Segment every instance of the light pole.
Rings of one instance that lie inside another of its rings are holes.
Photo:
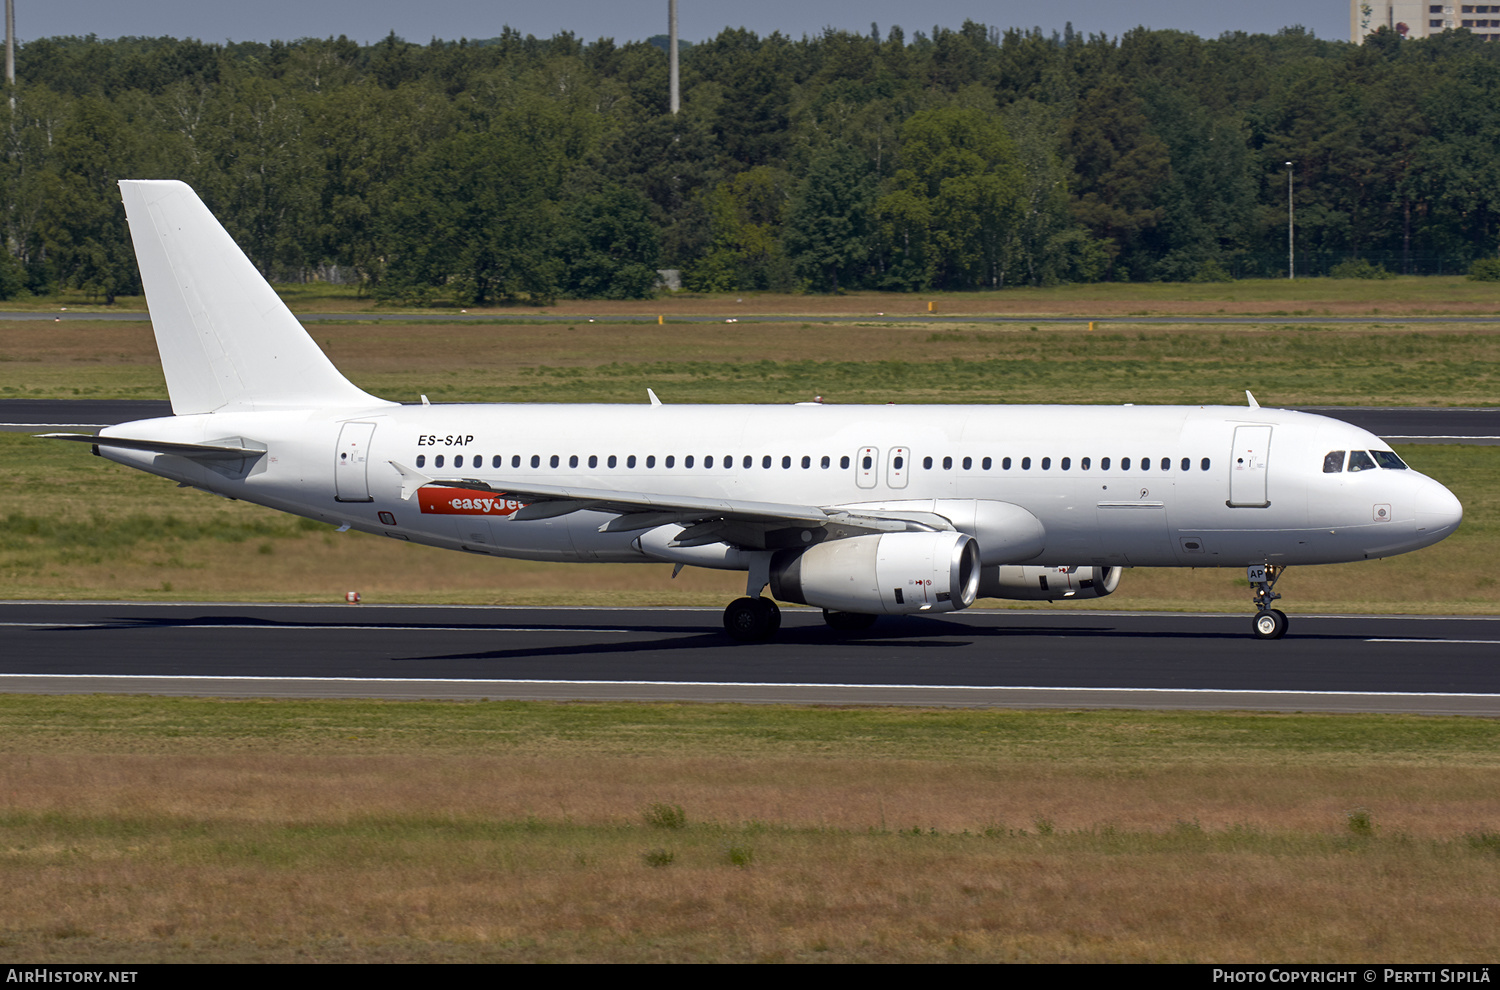
[[[1287,235],[1288,247],[1288,280],[1294,279],[1294,224],[1293,181],[1292,162],[1288,160],[1285,164],[1287,169],[1288,203],[1288,231]]]
[[[680,110],[680,78],[679,73],[677,0],[669,0],[669,110],[675,116]]]

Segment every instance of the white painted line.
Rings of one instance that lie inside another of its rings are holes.
[[[69,628],[74,629],[105,628],[125,631],[133,629],[174,629],[185,630],[208,629],[240,629],[274,631],[339,630],[358,630],[376,632],[403,631],[433,632],[446,631],[553,633],[601,633],[622,634],[640,630],[582,627],[519,627],[499,625],[445,626],[363,624],[359,625],[323,624],[235,623],[181,623],[155,624],[149,619],[139,620],[123,619],[118,621],[85,623],[57,622],[0,622],[0,627],[13,627],[43,629]]]
[[[1500,693],[1441,692],[1315,691],[1291,689],[1147,688],[1137,687],[1076,687],[981,685],[873,684],[829,682],[773,682],[513,679],[485,678],[306,677],[210,675],[33,674],[0,673],[0,680],[45,678],[138,681],[270,682],[325,683],[438,684],[586,687],[696,687],[774,688],[948,691],[1009,692],[1070,692],[1077,693],[1110,692],[1155,694],[1257,695],[1285,695],[1331,697],[1375,697],[1500,698]]]
[[[1363,640],[1368,643],[1397,643],[1424,644],[1493,645],[1500,646],[1500,640],[1472,640],[1450,639],[1416,638],[1372,638]]]

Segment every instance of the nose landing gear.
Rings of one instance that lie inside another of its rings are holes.
[[[1271,607],[1272,603],[1282,597],[1273,587],[1285,569],[1282,565],[1259,564],[1247,567],[1247,576],[1254,590],[1252,599],[1258,613],[1253,618],[1252,633],[1258,639],[1278,639],[1285,635],[1288,627],[1288,619],[1285,613],[1279,609]]]

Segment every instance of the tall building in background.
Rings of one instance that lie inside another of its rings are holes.
[[[1464,28],[1490,41],[1500,40],[1500,3],[1489,4],[1412,2],[1408,0],[1351,0],[1351,42],[1362,43],[1365,37],[1384,26],[1407,38],[1424,38],[1451,29]]]

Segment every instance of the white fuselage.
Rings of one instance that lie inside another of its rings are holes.
[[[1044,548],[1028,545],[1025,559],[996,562],[1072,565],[1195,566],[1332,563],[1393,555],[1436,543],[1458,526],[1462,507],[1445,487],[1409,468],[1324,472],[1330,451],[1389,450],[1379,438],[1340,421],[1298,412],[1250,407],[1075,406],[695,406],[530,404],[409,406],[202,414],[130,423],[102,431],[102,435],[199,444],[238,438],[266,450],[262,457],[204,462],[170,454],[102,447],[105,457],[206,490],[372,533],[473,552],[555,561],[651,561],[671,558],[646,552],[640,532],[599,532],[612,515],[586,509],[547,519],[516,520],[517,503],[480,492],[430,486],[403,500],[398,462],[434,477],[474,479],[497,487],[530,484],[819,506],[871,506],[929,512],[979,499],[1023,507],[1042,523]]]

